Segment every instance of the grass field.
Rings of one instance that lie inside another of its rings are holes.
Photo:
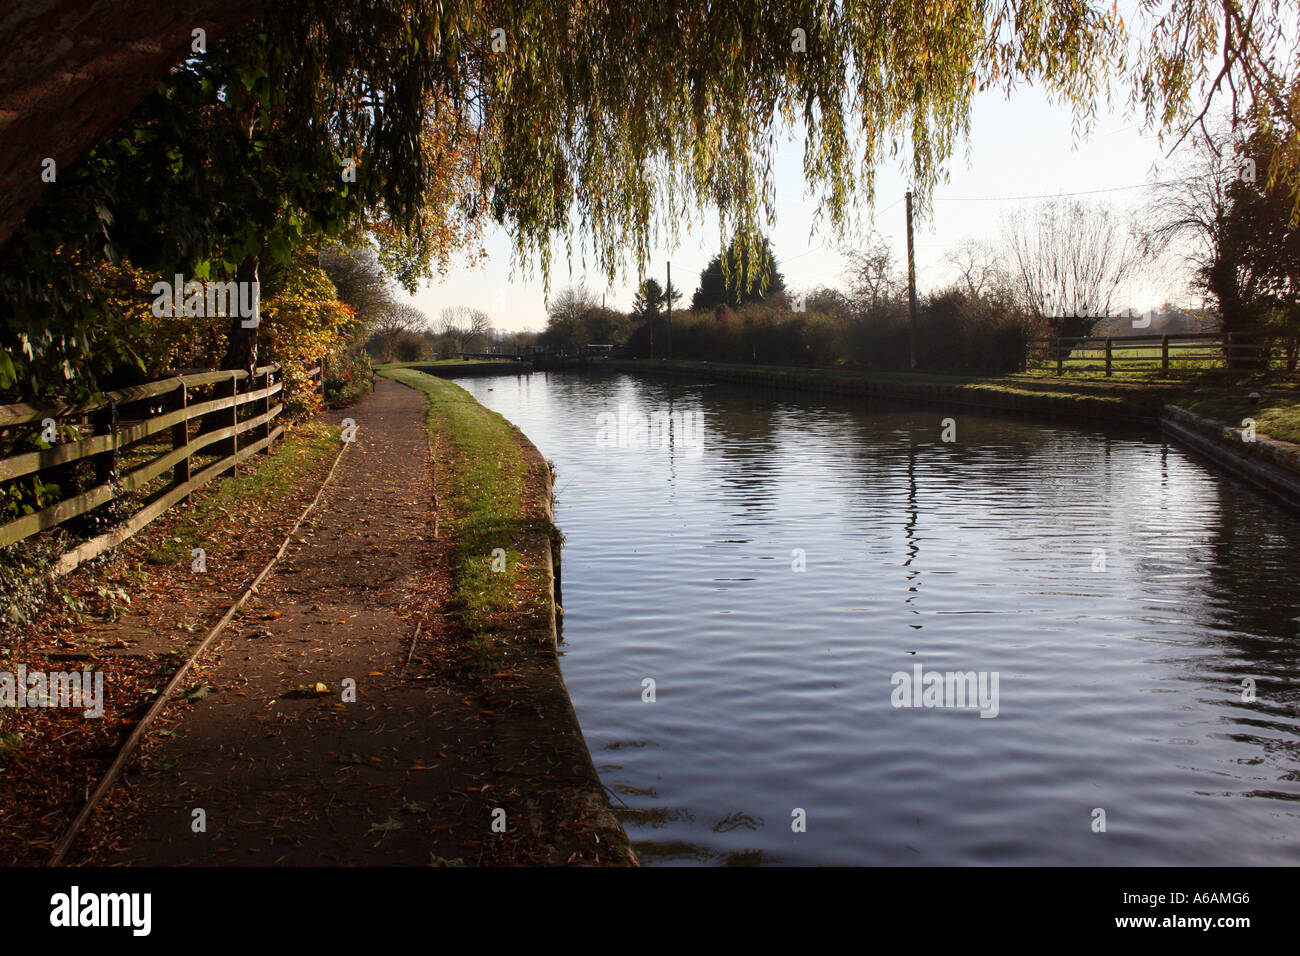
[[[1197,371],[1225,368],[1224,354],[1218,344],[1213,342],[1177,342],[1169,345],[1169,371]],[[1159,345],[1151,344],[1119,345],[1112,346],[1112,367],[1115,372],[1144,372],[1157,371],[1162,368],[1162,350]],[[1076,348],[1062,364],[1065,371],[1071,373],[1086,369],[1105,369],[1105,351],[1103,347]],[[1055,371],[1056,363],[1053,358],[1042,358],[1035,361],[1036,367]]]

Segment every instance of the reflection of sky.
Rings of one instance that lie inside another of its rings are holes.
[[[465,382],[475,395],[517,423],[559,467],[557,520],[564,532],[564,675],[604,782],[641,815],[629,834],[676,862],[716,862],[747,850],[789,862],[1122,864],[1295,862],[1300,855],[1294,806],[1300,790],[1294,684],[1300,523],[1146,433],[1108,432],[956,414],[957,443],[939,442],[940,408],[908,410],[772,396],[727,387],[553,375]],[[918,663],[929,669],[999,672],[1002,712],[991,721],[963,712],[895,710],[889,705],[890,675]],[[706,423],[704,451],[596,449],[596,415],[625,401],[648,411],[667,406],[701,411]],[[795,840],[787,822],[794,806],[809,811],[810,829]],[[1106,808],[1111,827],[1103,840],[1089,828],[1093,807]],[[1241,702],[1241,678],[1257,680],[1261,701]],[[640,702],[641,680],[657,680],[657,703]],[[803,551],[806,570],[792,570],[796,548]]]

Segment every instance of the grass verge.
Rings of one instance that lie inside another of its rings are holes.
[[[482,406],[457,384],[406,368],[381,368],[379,374],[425,393],[429,402],[427,421],[436,463],[435,484],[444,516],[449,518],[454,542],[454,606],[469,634],[470,661],[487,668],[499,664],[496,634],[523,626],[536,627],[546,624],[550,612],[549,601],[541,599],[539,575],[529,575],[519,548],[523,535],[543,522],[526,505],[529,470],[511,422]]]

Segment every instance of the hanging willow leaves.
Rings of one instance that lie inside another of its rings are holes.
[[[1079,134],[1088,132],[1102,102],[1127,98],[1153,129],[1175,140],[1216,101],[1257,113],[1281,141],[1268,175],[1295,190],[1300,125],[1287,94],[1296,77],[1295,10],[1280,0],[1140,1],[1133,23],[1125,23],[1116,5],[1078,0],[749,0],[669,3],[611,0],[284,0],[247,28],[212,43],[209,55],[182,63],[122,127],[42,196],[0,264],[0,338],[29,390],[65,389],[130,354],[129,335],[82,275],[87,260],[109,252],[150,270],[229,268],[251,256],[285,258],[324,235],[372,233],[385,263],[408,288],[442,268],[463,248],[475,249],[488,215],[509,229],[517,263],[547,272],[557,242],[611,278],[629,266],[640,273],[652,249],[708,214],[752,251],[775,217],[774,151],[782,138],[802,129],[806,184],[827,229],[842,234],[874,193],[877,170],[892,162],[903,168],[923,213],[956,147],[969,132],[973,99],[980,91],[1036,86],[1072,115]],[[355,183],[340,180],[341,165],[356,159]],[[0,365],[0,389],[12,376]]]

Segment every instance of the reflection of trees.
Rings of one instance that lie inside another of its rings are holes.
[[[739,502],[747,511],[766,511],[775,507],[775,488],[778,477],[780,442],[777,437],[778,403],[772,395],[744,386],[714,385],[700,390],[693,406],[704,418],[706,425],[704,436],[706,454],[719,462],[719,473],[723,485],[743,492]]]
[[[1300,661],[1300,643],[1295,642],[1298,608],[1293,586],[1300,568],[1295,545],[1300,538],[1300,520],[1253,490],[1217,476],[1210,485],[1215,503],[1208,509],[1218,517],[1205,528],[1204,561],[1204,598],[1195,609],[1204,624],[1212,628],[1247,658],[1272,673],[1283,668],[1292,675]]]

